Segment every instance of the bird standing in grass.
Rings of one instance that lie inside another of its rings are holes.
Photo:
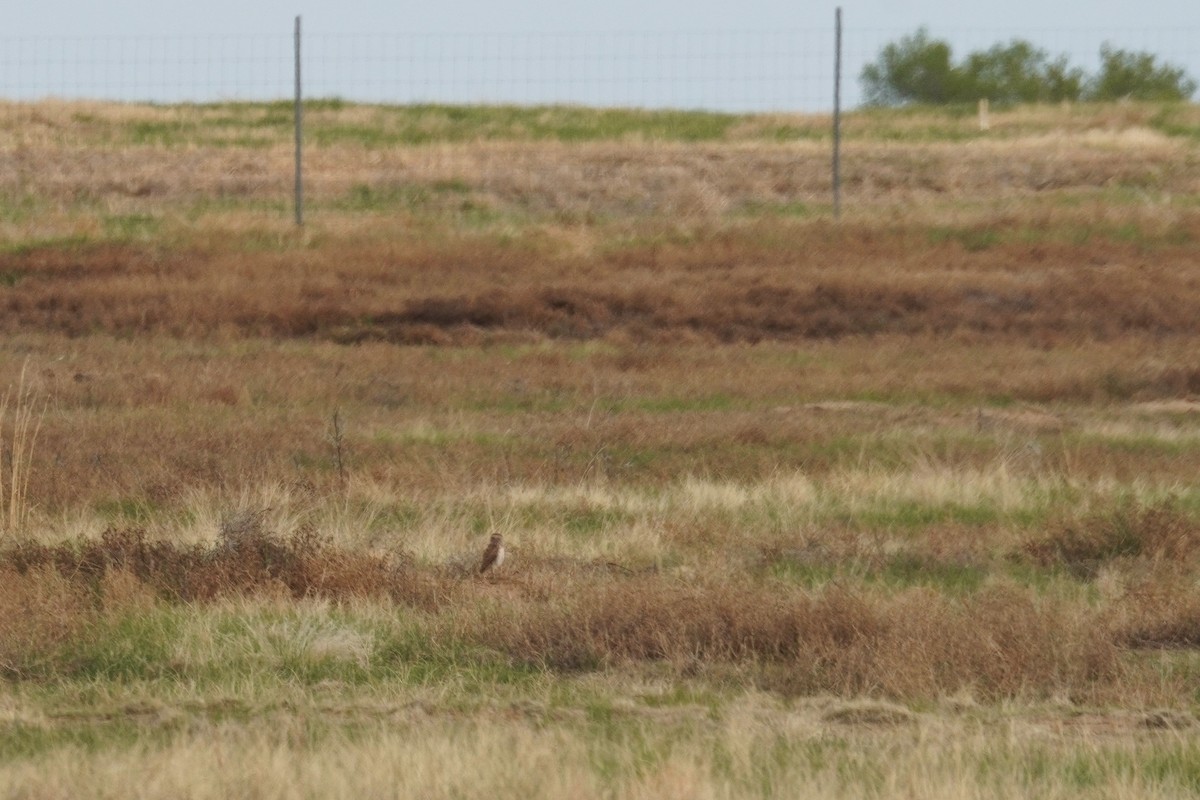
[[[505,549],[502,538],[501,533],[492,533],[489,543],[484,552],[479,573],[484,573],[491,569],[499,567],[503,562],[505,555]]]

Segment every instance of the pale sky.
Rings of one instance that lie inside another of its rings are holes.
[[[291,90],[291,33],[295,14],[303,15],[306,94],[388,102],[575,102],[588,104],[702,107],[738,110],[826,110],[832,104],[834,2],[762,0],[606,0],[579,4],[547,0],[447,0],[407,4],[365,0],[207,0],[200,2],[40,0],[8,15],[0,32],[0,97],[83,96],[160,100],[285,97]],[[883,45],[925,24],[933,36],[951,41],[957,56],[1020,36],[1091,71],[1102,42],[1153,53],[1200,78],[1200,5],[1194,0],[1068,0],[1013,0],[984,2],[844,0],[844,102],[851,107],[859,101],[858,73]]]

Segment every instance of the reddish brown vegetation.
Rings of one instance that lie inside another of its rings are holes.
[[[619,582],[591,583],[578,588],[576,602],[545,605],[518,613],[501,612],[487,619],[480,634],[486,642],[521,660],[561,669],[580,669],[646,660],[667,660],[686,673],[729,662],[759,664],[759,680],[768,688],[792,694],[827,692],[914,697],[968,689],[990,698],[1105,684],[1119,673],[1117,647],[1105,637],[1092,636],[1064,604],[1035,600],[1016,587],[996,586],[964,600],[952,600],[929,589],[910,589],[893,598],[836,587],[815,593],[729,582],[686,587],[650,577]]]
[[[955,239],[936,242],[914,230],[830,229],[825,224],[779,224],[769,231],[753,226],[671,242],[654,242],[583,256],[540,245],[517,247],[480,238],[437,244],[419,241],[372,246],[339,243],[338,247],[282,253],[181,251],[109,246],[71,250],[38,250],[0,255],[0,270],[14,285],[0,290],[5,332],[49,331],[77,336],[89,333],[201,335],[229,332],[250,336],[312,337],[345,342],[372,339],[404,343],[458,343],[535,338],[580,339],[617,335],[637,341],[752,342],[770,340],[835,339],[848,336],[976,333],[1042,343],[1113,338],[1128,334],[1193,335],[1200,331],[1200,300],[1191,245],[1156,245],[1153,251],[1103,238],[1087,245],[996,243],[974,251]],[[1189,227],[1187,242],[1200,236]]]
[[[51,656],[54,648],[78,633],[88,623],[92,605],[88,592],[81,584],[49,567],[21,569],[11,564],[0,564],[0,677],[8,677],[26,672]]]
[[[436,605],[441,592],[435,582],[395,561],[331,546],[307,528],[285,536],[277,536],[257,527],[224,537],[216,546],[186,546],[151,539],[139,529],[109,529],[96,540],[88,539],[53,546],[26,542],[10,548],[0,556],[0,565],[21,575],[54,573],[89,596],[98,596],[99,587],[113,574],[130,575],[161,599],[186,602],[209,601],[222,597],[280,591],[297,598],[316,597],[343,599],[358,596],[387,598],[397,602],[424,607]]]
[[[1081,577],[1094,578],[1098,569],[1115,561],[1134,559],[1179,566],[1193,564],[1200,555],[1200,529],[1195,521],[1169,503],[1150,507],[1142,507],[1129,503],[1123,506],[1094,513],[1083,518],[1057,522],[1046,534],[1030,540],[1022,547],[1022,554],[1040,567],[1061,567]]]
[[[1079,577],[1093,580],[1106,569],[1124,580],[1126,587],[1106,615],[1103,628],[1111,632],[1112,641],[1123,647],[1146,648],[1200,648],[1200,589],[1195,581],[1200,564],[1200,525],[1170,503],[1149,507],[1127,504],[1088,515],[1081,519],[1057,523],[1047,534],[1027,542],[1021,553],[1041,567],[1062,568]]]
[[[1160,569],[1138,581],[1124,595],[1118,608],[1114,610],[1110,624],[1114,632],[1114,640],[1124,646],[1139,648],[1200,648],[1200,590],[1197,586],[1195,573],[1182,570]]]

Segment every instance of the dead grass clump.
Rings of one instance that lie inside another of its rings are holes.
[[[1026,692],[1049,693],[1063,690],[1076,691],[1112,681],[1120,675],[1119,649],[1107,638],[1096,635],[1094,616],[1084,610],[1073,608],[1065,602],[1042,597],[1014,585],[1000,584],[985,589],[963,606],[963,629],[969,633],[970,643],[964,650],[966,672],[973,677],[961,686],[979,689],[980,695],[989,697],[1012,696]]]
[[[801,634],[802,617],[794,613],[791,597],[732,583],[697,586],[672,585],[655,576],[638,576],[619,581],[579,580],[571,595],[583,599],[568,603],[551,602],[522,608],[515,614],[502,609],[487,615],[474,635],[523,662],[540,664],[558,669],[585,669],[622,661],[663,660],[684,663],[700,660],[776,659],[794,657],[803,638]]]
[[[121,572],[126,573],[151,586],[158,592],[170,596],[183,596],[180,590],[190,578],[191,569],[200,558],[200,547],[183,547],[169,543],[150,541],[142,529],[108,529],[96,540],[84,540],[53,545],[45,545],[27,541],[19,543],[3,554],[1,562],[24,573],[52,568],[62,577],[86,589],[95,597],[102,582],[110,573]]]
[[[1115,560],[1142,559],[1154,561],[1189,561],[1200,552],[1200,528],[1171,502],[1148,507],[1126,503],[1089,514],[1081,519],[1058,522],[1043,536],[1027,541],[1020,549],[1018,557],[1025,558],[1042,567],[1060,567],[1079,577],[1090,579],[1095,577],[1100,567]]]
[[[1177,569],[1160,569],[1129,588],[1114,607],[1108,622],[1111,638],[1122,645],[1135,648],[1171,649],[1200,647],[1200,586],[1194,576]]]
[[[1200,364],[1194,363],[1186,365],[1169,367],[1159,370],[1146,379],[1146,393],[1159,397],[1176,398],[1200,395]]]
[[[226,537],[217,549],[202,553],[187,584],[189,599],[211,599],[231,594],[251,594],[263,587],[282,586],[294,597],[319,597],[339,600],[354,597],[383,597],[422,607],[435,606],[440,597],[439,586],[390,559],[336,547],[311,528],[303,526],[289,535],[278,536],[260,528],[242,529],[235,538]]]
[[[281,590],[294,598],[317,597],[338,600],[360,597],[382,597],[423,608],[435,607],[449,592],[443,581],[417,573],[405,565],[386,558],[335,547],[306,527],[288,535],[274,535],[262,527],[261,520],[246,516],[223,527],[222,540],[214,546],[184,545],[151,540],[142,529],[109,529],[96,540],[75,541],[51,546],[24,542],[0,555],[0,565],[24,575],[52,572],[100,604],[138,597],[143,592],[130,584],[134,580],[155,596],[172,601],[210,601],[233,595],[278,594]]]
[[[870,605],[874,626],[852,638],[810,640],[797,664],[767,670],[764,680],[766,687],[789,694],[832,692],[844,695],[875,695],[899,698],[926,698],[966,691],[984,698],[1044,696],[1063,690],[1085,691],[1109,681],[1118,674],[1118,650],[1109,641],[1095,637],[1063,605],[1037,600],[1016,587],[990,586],[968,599],[954,600],[925,587],[911,589],[891,598],[878,598]],[[838,625],[836,616],[828,622]]]
[[[191,585],[194,599],[208,599],[230,594],[253,593],[261,586],[282,585],[294,597],[318,597],[338,600],[356,597],[388,598],[409,605],[432,609],[443,599],[447,591],[440,581],[418,573],[403,562],[335,546],[309,526],[302,526],[287,536],[277,536],[266,530],[260,514],[234,524],[227,522],[222,529],[222,542],[215,551],[204,553]]]
[[[960,601],[923,587],[893,595],[869,595],[834,586],[816,595],[726,583],[683,587],[644,576],[621,582],[580,587],[579,602],[494,610],[479,620],[473,636],[521,661],[566,670],[592,669],[626,661],[667,661],[686,671],[732,662],[753,665],[764,688],[789,694],[873,695],[902,698],[933,697],[965,690],[987,697],[1045,696],[1062,690],[1084,692],[1114,679],[1118,672],[1118,649],[1060,603],[1035,598],[1013,586],[994,586]]]
[[[50,565],[23,571],[10,564],[0,565],[0,675],[11,678],[26,676],[36,671],[40,663],[51,655],[54,650],[85,626],[94,616],[94,607],[86,591],[76,582],[62,575]]]
[[[141,580],[129,569],[111,569],[106,571],[99,584],[99,593],[100,607],[105,615],[112,616],[131,611],[141,611],[151,608],[159,599],[153,588]]]
[[[917,716],[906,707],[871,701],[855,703],[834,709],[821,716],[824,722],[855,727],[867,726],[880,727],[910,724],[917,722]]]

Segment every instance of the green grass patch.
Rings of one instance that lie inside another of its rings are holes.
[[[400,680],[409,685],[435,686],[453,683],[466,691],[468,695],[486,695],[495,686],[527,686],[544,679],[544,672],[538,666],[515,662],[493,651],[470,644],[441,633],[411,627],[390,633],[381,640],[378,652],[378,663],[392,680]]]
[[[766,572],[770,578],[807,587],[820,587],[838,578],[844,571],[845,567],[823,562],[815,562],[793,557],[785,557],[772,559]]]
[[[931,244],[940,244],[946,242],[956,242],[969,252],[981,252],[996,246],[1002,243],[1002,235],[998,231],[988,228],[963,228],[935,226],[928,229],[927,236]]]
[[[98,502],[94,507],[94,511],[104,519],[117,523],[147,524],[154,519],[164,510],[161,505],[149,499],[142,497],[123,497],[109,499]]]
[[[399,611],[392,620],[361,616],[320,605],[299,604],[290,608],[273,607],[209,608],[159,604],[95,623],[64,645],[43,669],[42,679],[68,683],[174,685],[218,693],[243,684],[266,696],[290,686],[440,685],[450,681],[482,693],[490,686],[526,684],[542,675],[537,667],[513,664],[499,654],[431,630]]]
[[[567,105],[534,106],[421,104],[405,105],[357,105],[337,99],[304,100],[304,140],[317,146],[351,144],[370,149],[431,144],[485,141],[558,141],[567,143],[629,139],[684,142],[726,141],[738,130],[738,137],[777,141],[826,136],[827,132],[794,125],[750,124],[754,116],[695,110],[609,109]],[[239,146],[253,149],[287,142],[293,134],[294,110],[291,101],[263,103],[222,103],[155,106],[164,117],[110,123],[111,131],[91,134],[111,143],[172,148],[199,144],[217,147]],[[349,120],[341,113],[353,105],[367,113]],[[106,124],[102,118],[89,114],[86,124],[93,128]]]
[[[607,530],[630,524],[635,519],[635,515],[616,509],[582,506],[564,509],[556,516],[564,531],[573,536],[590,537]]]
[[[895,587],[926,586],[953,594],[969,592],[980,588],[988,576],[990,570],[980,565],[944,562],[913,554],[898,554],[889,560],[878,572],[868,575],[868,580],[875,580]]]
[[[415,104],[406,106],[374,106],[371,121],[362,123],[347,123],[313,113],[306,122],[306,135],[318,145],[351,143],[370,149],[396,146],[498,140],[582,142],[611,140],[632,137],[654,140],[695,142],[723,140],[743,117],[739,115],[700,111],[616,109],[597,109],[578,106],[544,106]]]
[[[154,239],[162,230],[162,218],[147,214],[129,214],[103,217],[102,223],[105,235],[112,240],[123,241],[144,241]]]
[[[1084,791],[1135,779],[1170,790],[1183,790],[1191,794],[1200,793],[1200,746],[1193,739],[1159,744],[1137,752],[1107,747],[1094,752],[1077,752],[1047,770],[1058,773],[1066,784],[1077,790]]]
[[[621,413],[631,411],[639,411],[657,414],[668,414],[698,412],[713,412],[733,410],[738,404],[732,396],[722,393],[693,396],[655,396],[607,398],[598,405],[605,411],[611,413]]]
[[[954,503],[932,504],[917,501],[889,500],[878,505],[847,512],[834,510],[830,515],[833,520],[858,528],[879,530],[900,529],[918,530],[932,525],[954,523],[970,526],[980,526],[1005,520],[1008,514],[992,503],[983,502],[974,504]]]
[[[57,719],[50,725],[43,723],[15,722],[0,725],[0,763],[12,763],[15,759],[39,757],[49,753],[70,749],[92,752],[132,746],[146,742],[148,730],[144,720],[133,714],[126,714],[116,711],[101,715],[89,716],[81,710],[77,716]]]
[[[119,616],[117,619],[97,622],[81,636],[68,644],[58,658],[62,673],[75,679],[103,682],[157,681],[170,678],[177,674],[178,665],[174,658],[174,648],[179,636],[185,610],[175,607],[158,606]]]
[[[28,238],[17,241],[5,242],[0,242],[0,254],[23,255],[42,250],[54,250],[75,251],[96,244],[96,238],[84,235],[64,235],[60,236],[52,236]]]
[[[1194,112],[1195,106],[1188,104],[1166,104],[1150,118],[1150,127],[1168,136],[1194,141],[1200,141],[1200,121]]]
[[[16,287],[26,276],[24,271],[13,269],[0,271],[0,287]]]
[[[789,201],[772,202],[764,201],[751,201],[741,205],[732,212],[735,216],[755,218],[767,216],[790,218],[803,218],[812,217],[824,213],[824,209],[805,202],[798,201]]]
[[[170,147],[179,147],[198,140],[198,127],[195,122],[177,121],[140,120],[127,124],[125,139],[131,144],[145,146]]]
[[[969,141],[983,136],[975,122],[977,107],[973,105],[954,105],[934,106],[915,105],[896,108],[866,108],[855,112],[844,120],[844,137],[851,139],[865,139],[906,143],[951,142]]]
[[[426,206],[430,201],[433,195],[426,187],[415,185],[372,186],[364,184],[360,184],[351,188],[343,198],[334,204],[336,208],[349,211],[362,211],[381,212],[402,209],[411,211]]]
[[[43,210],[46,204],[44,200],[31,192],[0,193],[0,221],[15,224],[25,223],[32,219]]]

